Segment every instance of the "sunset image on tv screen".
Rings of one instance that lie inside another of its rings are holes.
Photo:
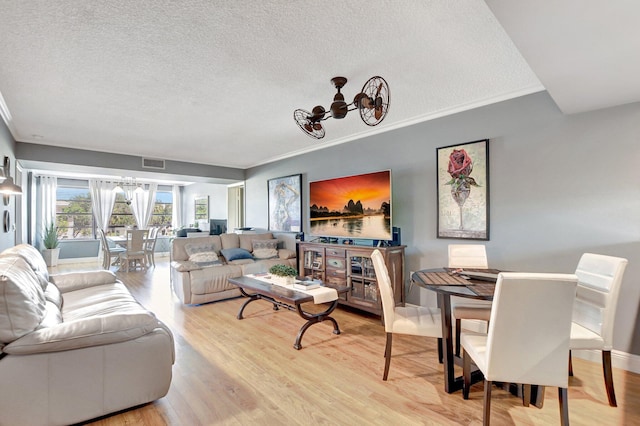
[[[354,238],[391,240],[391,171],[378,172],[312,182],[310,184],[310,231],[312,235]]]

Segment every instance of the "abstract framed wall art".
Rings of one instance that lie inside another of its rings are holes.
[[[437,148],[437,237],[442,238],[489,240],[489,138],[466,143]]]
[[[302,214],[301,191],[301,174],[286,176],[268,180],[268,208],[269,214],[268,229],[272,231],[295,232],[299,232],[302,230],[301,219]]]

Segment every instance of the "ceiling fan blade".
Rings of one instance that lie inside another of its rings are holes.
[[[380,120],[382,117],[384,113],[382,106],[376,106],[376,107],[374,111],[374,116],[376,120]]]
[[[375,97],[378,98],[382,89],[383,85],[383,83],[380,83],[376,92],[376,93]]]

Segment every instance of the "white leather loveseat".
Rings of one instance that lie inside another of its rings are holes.
[[[49,276],[43,258],[34,247],[23,244],[0,253],[0,425],[60,425],[73,424],[146,403],[165,396],[170,386],[174,356],[173,336],[168,328],[134,299],[125,286],[109,271],[80,272]]]
[[[174,291],[181,301],[186,304],[201,304],[240,296],[240,291],[236,286],[228,282],[228,278],[237,277],[253,273],[266,272],[272,265],[281,264],[297,267],[296,251],[280,247],[285,243],[274,237],[272,233],[250,234],[241,234],[229,233],[227,234],[188,238],[190,237],[174,238],[171,247],[171,281]]]

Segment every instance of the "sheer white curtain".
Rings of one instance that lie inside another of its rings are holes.
[[[148,190],[134,192],[132,200],[131,207],[138,229],[146,229],[151,218],[155,204],[155,201],[158,183],[150,183]]]
[[[182,187],[179,185],[173,185],[172,193],[173,197],[172,216],[172,227],[174,231],[178,230],[183,225],[182,202]]]
[[[36,180],[36,190],[32,199],[35,203],[35,208],[32,214],[33,223],[32,228],[33,235],[31,239],[35,247],[44,247],[42,242],[44,231],[51,223],[55,224],[56,216],[56,205],[57,177],[49,176],[33,176]]]
[[[106,231],[108,226],[115,202],[116,194],[114,190],[116,186],[116,183],[108,181],[93,179],[89,179],[89,187],[91,195],[91,201],[93,214],[98,228]]]
[[[39,202],[40,210],[40,221],[44,229],[52,223],[55,224],[56,216],[56,203],[57,181],[57,177],[51,176],[40,176],[40,198]]]

